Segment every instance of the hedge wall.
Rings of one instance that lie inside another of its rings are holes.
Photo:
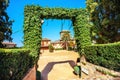
[[[74,27],[75,37],[77,45],[78,50],[80,54],[84,53],[84,47],[88,45],[91,45],[91,36],[90,29],[91,27],[88,20],[88,12],[86,11],[87,12],[82,12],[81,10],[81,14],[83,15],[77,15],[79,16],[75,17],[75,22]]]
[[[118,43],[104,44],[94,45],[88,46],[84,48],[85,53],[86,57],[86,58],[88,61],[97,65],[99,65],[113,70],[120,71],[120,42]]]
[[[29,55],[30,51],[25,49],[0,49],[0,80],[22,80],[23,77],[28,70],[32,67],[34,62],[33,61],[31,56]]]

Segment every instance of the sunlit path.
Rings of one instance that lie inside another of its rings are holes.
[[[118,78],[115,78],[111,76],[103,74],[97,71],[96,72],[96,67],[100,68],[98,69],[102,69],[106,70],[105,68],[98,66],[92,64],[87,62],[86,66],[89,71],[90,74],[87,76],[86,77],[82,75],[82,78],[79,78],[79,76],[77,76],[73,73],[74,69],[73,71],[73,66],[76,65],[76,61],[79,56],[79,54],[73,51],[59,50],[61,51],[55,51],[52,53],[50,53],[47,51],[41,54],[40,58],[38,62],[39,68],[38,66],[38,70],[42,73],[41,74],[42,79],[40,80],[120,80],[118,76]],[[111,73],[113,73],[120,74],[113,71],[106,69],[109,71],[111,71]]]
[[[73,51],[68,51],[62,50],[60,51],[56,51],[52,53],[46,52],[42,53],[42,56],[41,54],[40,58],[38,62],[38,66],[39,64],[38,70],[41,72],[42,80],[79,80],[79,77],[75,75],[74,75],[73,71],[73,67],[76,63],[77,58],[79,57],[78,53],[77,53]]]

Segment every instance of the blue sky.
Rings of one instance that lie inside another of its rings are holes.
[[[24,37],[23,31],[24,15],[24,9],[25,5],[32,5],[30,4],[40,5],[42,7],[48,7],[52,8],[55,7],[70,8],[84,8],[86,7],[85,2],[85,0],[10,0],[10,3],[8,9],[7,7],[7,12],[10,18],[10,20],[14,20],[15,21],[12,26],[13,34],[12,33],[13,42],[17,44],[18,48],[19,47],[23,46],[23,40],[24,42],[23,35]],[[61,27],[63,23],[63,29],[66,30],[70,30],[72,35],[74,34],[73,31],[72,27],[71,29],[70,26],[72,22],[69,20],[57,20],[53,19],[55,20],[47,19],[49,20],[44,20],[44,24],[42,26],[42,37],[45,38],[45,37],[51,39],[53,41],[58,40],[60,36],[59,33],[61,31]]]

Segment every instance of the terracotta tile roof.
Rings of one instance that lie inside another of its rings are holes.
[[[42,45],[41,44],[41,48],[45,47],[49,47],[49,44],[48,46],[44,45],[46,46]]]
[[[47,41],[51,41],[51,40],[47,38],[43,38],[42,40]]]
[[[17,45],[15,43],[11,42],[2,42],[2,44],[8,44]]]
[[[54,44],[59,44],[63,43],[59,40],[56,41],[51,43]]]

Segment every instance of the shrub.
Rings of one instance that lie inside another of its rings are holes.
[[[51,43],[49,46],[49,51],[52,52],[54,51],[54,48]]]
[[[102,69],[96,68],[97,71],[102,73],[106,75],[109,75],[113,77],[120,77],[118,75],[109,71]]]
[[[95,45],[87,46],[84,48],[85,54],[87,61],[88,61],[97,65],[98,65],[111,69],[118,71],[120,71],[120,43],[113,43],[109,44],[103,44]]]
[[[68,52],[69,51],[75,50],[73,48],[69,46],[68,48]]]
[[[22,80],[23,77],[29,69],[30,68],[34,65],[34,63],[31,56],[29,55],[30,51],[25,49],[0,49],[0,80]]]
[[[63,48],[55,48],[55,50],[63,50]]]

